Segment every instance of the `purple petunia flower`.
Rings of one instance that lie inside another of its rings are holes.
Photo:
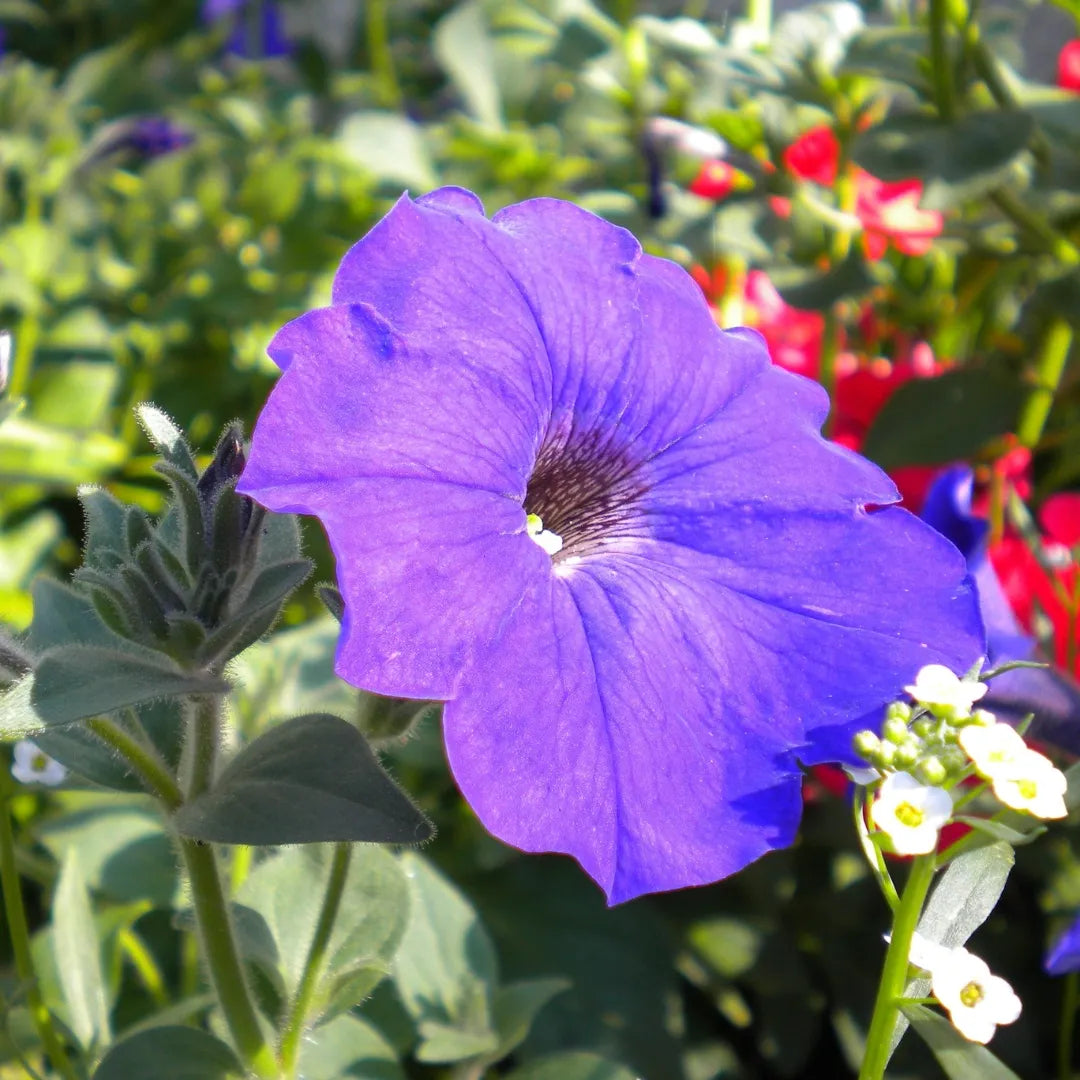
[[[200,15],[204,24],[211,25],[227,20],[232,20],[233,30],[224,46],[226,52],[250,59],[265,59],[290,55],[292,51],[292,44],[287,36],[277,4],[272,0],[203,0]]]
[[[756,332],[718,330],[694,281],[672,263],[645,254],[630,234],[568,203],[543,198],[509,207],[489,221],[471,192],[446,188],[412,202],[407,196],[346,256],[335,279],[332,304],[283,327],[268,350],[284,372],[259,419],[240,489],[275,510],[316,514],[330,535],[346,608],[336,670],[351,683],[385,694],[445,700],[444,733],[450,766],[466,798],[493,834],[525,850],[571,853],[616,903],[642,893],[714,881],[793,839],[801,806],[799,765],[850,753],[851,735],[928,662],[965,670],[982,652],[981,624],[960,553],[933,530],[900,508],[864,509],[897,501],[896,488],[878,468],[819,436],[828,401],[819,386],[775,368]]]
[[[973,470],[961,465],[944,470],[931,484],[920,516],[955,544],[967,560],[969,572],[975,584],[987,636],[988,665],[994,666],[1017,660],[1038,660],[1034,639],[1024,633],[1013,612],[989,556],[989,523],[972,512]],[[1032,713],[1036,714],[1033,734],[1073,753],[1080,753],[1080,689],[1068,675],[1056,668],[1037,669],[1027,668],[1008,672],[994,679],[983,705],[1001,718],[1016,723]]]

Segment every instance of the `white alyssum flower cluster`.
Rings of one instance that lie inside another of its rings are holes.
[[[916,704],[894,703],[887,712],[881,739],[869,731],[860,734],[855,745],[874,768],[864,773],[865,782],[878,785],[869,812],[870,821],[897,855],[922,855],[935,851],[941,830],[952,815],[956,785],[974,772],[989,782],[997,799],[1005,806],[1047,820],[1067,815],[1065,777],[1046,756],[1030,748],[1016,730],[984,710],[973,708],[987,692],[987,684],[961,678],[942,665],[928,665],[919,671],[913,684],[905,688]]]
[[[916,933],[912,942],[909,957],[911,963],[929,972],[933,995],[946,1010],[953,1025],[966,1039],[983,1044],[989,1042],[998,1026],[1012,1023],[1021,1015],[1022,1003],[1006,980],[992,974],[986,963],[963,947],[948,947],[934,943]]]

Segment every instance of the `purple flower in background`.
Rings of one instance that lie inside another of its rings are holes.
[[[250,59],[265,59],[289,55],[292,51],[292,45],[285,32],[282,18],[274,0],[202,0],[201,17],[204,24],[210,25],[229,20],[233,28],[224,46],[226,52]]]
[[[821,387],[772,366],[761,338],[751,331],[720,332],[691,277],[670,262],[644,254],[632,235],[571,204],[544,198],[509,207],[489,221],[472,193],[445,188],[413,202],[407,196],[346,256],[335,279],[332,306],[303,316],[279,331],[268,351],[284,372],[262,413],[240,489],[275,510],[316,514],[330,535],[346,608],[336,670],[354,684],[383,694],[445,700],[444,733],[451,768],[466,798],[493,834],[525,850],[571,853],[616,903],[646,892],[715,881],[793,839],[801,806],[798,762],[824,761],[928,662],[965,670],[982,652],[981,625],[962,559],[950,543],[901,508],[864,509],[897,501],[895,486],[878,468],[818,434],[828,404]]]
[[[1077,917],[1055,942],[1044,958],[1044,970],[1051,975],[1063,975],[1080,970],[1080,917]]]
[[[147,115],[122,119],[108,124],[97,133],[87,153],[86,164],[99,163],[105,159],[115,156],[147,160],[177,151],[193,143],[195,137],[192,132],[164,116],[156,115]]]
[[[969,572],[975,584],[987,637],[988,664],[994,666],[1017,660],[1038,660],[1034,640],[1024,633],[1011,608],[988,554],[989,523],[972,512],[973,474],[968,466],[955,466],[943,471],[931,485],[920,516],[955,544],[967,560]],[[1001,718],[1016,723],[1032,713],[1036,714],[1033,734],[1073,753],[1080,753],[1080,689],[1066,673],[1057,668],[1035,669],[1029,668],[1010,671],[994,679],[983,705]]]

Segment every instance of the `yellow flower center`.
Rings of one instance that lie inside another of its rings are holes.
[[[959,997],[963,1005],[970,1008],[974,1007],[985,997],[984,992],[980,984],[974,981],[970,981],[960,992]]]
[[[922,825],[924,818],[924,812],[918,807],[908,802],[901,802],[897,807],[895,812],[897,820],[902,824],[908,827],[916,828]]]

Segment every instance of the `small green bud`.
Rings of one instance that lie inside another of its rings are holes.
[[[881,741],[875,733],[869,730],[862,730],[855,735],[853,741],[853,748],[859,756],[867,760],[872,760],[881,752]]]
[[[894,756],[894,763],[897,768],[902,769],[909,769],[919,760],[922,749],[921,745],[916,741],[912,740],[901,745],[897,746]]]
[[[930,756],[920,761],[915,768],[915,775],[922,783],[933,786],[940,786],[948,779],[949,771],[938,757]]]
[[[911,726],[911,730],[913,734],[921,739],[928,739],[937,725],[927,717],[922,717],[914,722]]]
[[[937,756],[951,776],[965,771],[970,761],[964,751],[957,745],[948,745]]]
[[[896,748],[894,744],[890,743],[882,743],[878,751],[873,757],[872,762],[880,771],[886,771],[894,767],[896,754]]]
[[[981,726],[990,727],[997,723],[997,719],[994,714],[984,709],[977,709],[973,711],[968,723],[977,724]]]
[[[910,733],[906,721],[898,717],[887,717],[883,725],[882,733],[885,740],[892,743],[899,745],[906,741],[910,738]]]
[[[899,701],[891,703],[887,708],[886,713],[886,721],[895,718],[901,720],[906,724],[910,721],[913,713],[912,707],[904,702]]]

